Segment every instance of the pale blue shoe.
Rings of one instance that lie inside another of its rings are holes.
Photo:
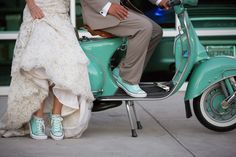
[[[54,114],[52,115],[51,116],[51,123],[50,136],[55,140],[62,140],[64,137],[64,133],[62,124],[63,118],[59,115]]]
[[[118,86],[124,90],[128,95],[132,97],[136,97],[140,98],[148,96],[147,95],[147,93],[140,88],[138,84],[132,85],[124,82],[120,76],[119,73],[119,68],[115,68],[113,71],[113,76],[116,80]]]
[[[47,139],[47,135],[45,133],[45,126],[43,118],[37,117],[33,115],[30,121],[29,120],[29,124],[30,136],[34,139],[40,140]]]

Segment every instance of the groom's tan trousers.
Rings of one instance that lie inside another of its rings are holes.
[[[162,30],[160,26],[158,25],[153,21],[144,16],[144,15],[133,12],[129,12],[129,15],[127,19],[120,22],[120,24],[114,27],[102,29],[107,32],[108,32],[117,36],[126,37],[128,37],[128,47],[127,52],[125,58],[121,61],[120,66],[120,74],[123,80],[131,84],[138,84],[140,81],[144,68],[151,56],[155,49],[156,45],[160,42],[162,35]]]

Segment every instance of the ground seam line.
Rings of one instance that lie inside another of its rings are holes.
[[[147,114],[153,118],[155,122],[159,124],[171,137],[179,144],[187,151],[194,157],[196,157],[194,153],[188,148],[186,147],[188,146],[186,146],[173,134],[158,120],[157,119],[156,117],[155,117],[146,109],[138,102],[136,102]]]

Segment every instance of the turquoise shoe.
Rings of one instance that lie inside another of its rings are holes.
[[[47,135],[45,133],[45,127],[43,118],[37,117],[33,115],[30,121],[29,120],[29,124],[30,136],[34,139],[40,140],[47,139]]]
[[[62,123],[63,118],[59,115],[54,114],[52,115],[51,116],[51,123],[50,136],[55,140],[62,140],[64,137],[64,133]]]
[[[138,84],[132,85],[124,82],[120,76],[119,73],[119,68],[115,68],[113,71],[113,76],[116,80],[118,86],[124,90],[128,95],[132,97],[136,97],[140,98],[148,96],[147,95],[147,93],[140,88]]]

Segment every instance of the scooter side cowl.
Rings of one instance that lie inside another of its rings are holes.
[[[87,56],[89,58],[90,62],[88,66],[89,75],[91,87],[95,97],[100,96],[109,96],[114,95],[114,94],[118,88],[112,76],[111,71],[110,64],[110,60],[113,55],[118,48],[119,48],[122,43],[122,38],[111,38],[107,39],[101,38],[103,39],[90,39],[85,41],[81,41],[80,43],[82,48]]]

